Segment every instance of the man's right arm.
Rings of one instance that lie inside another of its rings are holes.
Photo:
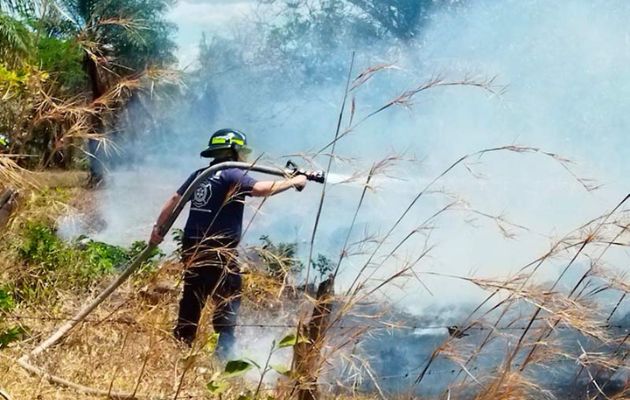
[[[168,217],[173,211],[187,189],[198,175],[198,171],[196,171],[187,178],[187,179],[170,198],[166,201],[161,210],[156,223],[154,225],[151,233],[150,244],[156,245],[162,242],[164,238],[160,234],[158,227],[162,226],[167,221]]]
[[[260,181],[255,183],[251,191],[251,195],[257,197],[264,197],[271,196],[284,191],[288,189],[293,188],[300,190],[305,187],[307,181],[306,176],[300,175],[281,181]]]
[[[151,234],[150,240],[149,244],[157,245],[163,241],[164,237],[160,235],[159,229],[166,221],[173,211],[181,198],[181,194],[176,193],[169,198],[163,206],[161,210],[156,223],[153,227]]]

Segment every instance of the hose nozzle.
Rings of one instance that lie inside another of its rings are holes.
[[[323,184],[325,181],[325,173],[323,170],[313,171],[305,170],[298,167],[293,161],[289,160],[286,165],[287,174],[291,176],[303,175],[310,181],[318,182]]]

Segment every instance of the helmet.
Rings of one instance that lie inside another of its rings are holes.
[[[208,148],[204,150],[200,153],[201,157],[211,158],[216,156],[217,151],[230,149],[239,152],[250,152],[250,150],[247,146],[246,134],[234,129],[222,129],[213,133],[208,144]]]

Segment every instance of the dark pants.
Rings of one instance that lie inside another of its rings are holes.
[[[190,345],[195,338],[200,317],[207,298],[211,298],[215,306],[212,318],[212,322],[215,332],[219,334],[219,341],[217,350],[218,356],[228,357],[235,340],[235,329],[237,314],[240,304],[242,282],[236,259],[237,254],[235,249],[221,248],[215,245],[202,246],[196,243],[189,243],[185,239],[182,260],[186,268],[184,275],[184,286],[183,295],[180,301],[178,320],[174,332],[175,337]]]

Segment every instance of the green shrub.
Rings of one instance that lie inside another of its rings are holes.
[[[116,271],[138,254],[146,246],[145,242],[139,241],[126,248],[92,240],[84,236],[71,243],[66,243],[56,235],[54,229],[44,223],[30,221],[25,224],[20,235],[21,240],[16,250],[17,257],[28,272],[22,275],[16,282],[16,289],[21,299],[37,297],[43,294],[41,289],[69,289],[73,290],[89,288],[92,284],[101,278]],[[156,259],[164,255],[156,248],[143,266],[142,271],[149,271],[156,263]]]
[[[174,228],[172,231],[172,236],[174,241],[176,245],[175,255],[179,257],[181,256],[183,250],[183,246],[184,232],[182,229],[178,228]]]
[[[123,248],[105,243],[89,240],[83,252],[89,266],[89,272],[98,275],[112,272],[119,266],[127,262],[130,258],[129,251]]]
[[[280,242],[276,243],[272,242],[268,235],[264,235],[259,238],[263,244],[257,253],[261,259],[266,270],[273,277],[283,278],[288,274],[301,272],[304,268],[304,264],[296,258],[297,247],[297,243],[290,243]]]
[[[262,245],[258,250],[258,254],[263,263],[265,269],[268,274],[274,277],[283,279],[288,274],[298,274],[304,270],[305,264],[296,257],[297,249],[297,243],[278,242],[276,243],[271,240],[267,234],[260,237]],[[321,280],[333,271],[335,267],[334,263],[325,255],[318,253],[317,258],[311,261],[311,267],[318,275]]]
[[[19,258],[29,264],[36,264],[45,269],[55,269],[60,265],[69,264],[75,254],[69,251],[68,246],[64,244],[62,240],[58,238],[53,230],[44,224],[32,222],[27,222],[22,233],[22,243],[17,247]]]
[[[12,294],[8,287],[0,287],[0,313],[2,312],[6,312],[10,311],[14,308],[15,304]]]
[[[21,326],[17,326],[9,325],[4,321],[3,314],[12,311],[15,306],[15,302],[13,298],[12,293],[8,286],[4,285],[0,288],[0,350],[6,348],[11,343],[22,339],[26,334],[26,329]]]
[[[14,326],[4,329],[0,329],[0,349],[6,348],[10,343],[21,340],[26,336],[27,332],[25,328],[21,326]]]
[[[54,37],[44,37],[39,38],[37,45],[38,47],[37,57],[42,69],[51,73],[60,87],[61,91],[70,94],[76,93],[81,91],[85,85],[86,77],[83,67],[83,60],[84,54],[77,42],[70,40],[64,40]]]
[[[135,257],[144,250],[147,245],[147,241],[135,241],[130,245],[129,249],[125,250],[127,257],[127,261]],[[150,263],[166,255],[156,246],[150,253],[147,259]]]
[[[319,253],[316,260],[311,260],[312,267],[319,275],[320,280],[322,280],[328,275],[333,272],[335,266],[329,258],[324,255]]]

